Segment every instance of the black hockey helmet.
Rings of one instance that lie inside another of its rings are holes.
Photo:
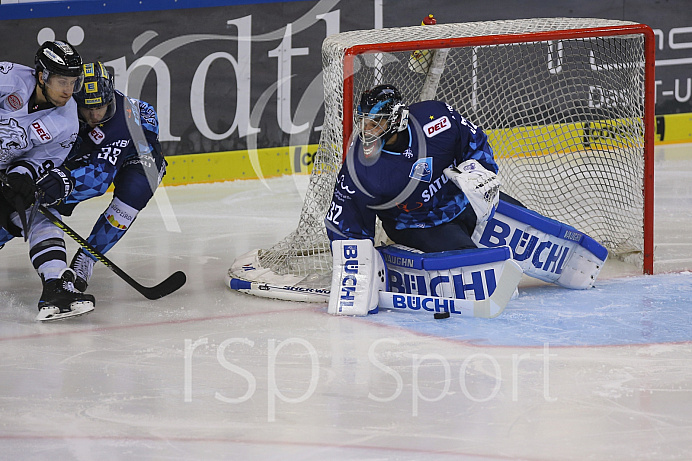
[[[82,60],[76,49],[69,43],[62,41],[46,41],[38,49],[35,56],[35,67],[37,81],[39,72],[43,72],[43,78],[44,82],[48,80],[52,74],[60,75],[70,77],[78,77],[75,87],[75,91],[79,90],[83,81],[82,70]]]
[[[116,106],[114,80],[113,76],[99,60],[98,62],[83,64],[84,83],[82,89],[72,95],[80,108],[97,109],[107,105],[108,109],[104,117],[100,122],[103,123],[110,119],[115,113]]]
[[[408,107],[404,104],[399,90],[391,84],[383,84],[363,92],[356,110],[355,121],[360,138],[366,144],[372,143],[381,138],[384,142],[395,133],[405,130],[408,125]],[[366,121],[370,121],[380,126],[382,132],[378,133],[366,126]]]

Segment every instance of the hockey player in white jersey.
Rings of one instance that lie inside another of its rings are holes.
[[[74,272],[67,267],[65,246],[61,231],[40,214],[32,212],[33,205],[40,203],[50,207],[58,203],[71,192],[73,186],[68,173],[62,166],[77,136],[78,128],[77,106],[71,95],[82,87],[83,81],[81,57],[73,46],[64,41],[48,41],[40,46],[35,56],[34,68],[10,62],[0,62],[0,170],[3,178],[0,197],[0,226],[10,234],[28,239],[30,258],[42,281],[43,289],[38,305],[39,312],[36,321],[56,320],[84,314],[93,310],[95,301],[93,296],[76,291],[73,286]]]

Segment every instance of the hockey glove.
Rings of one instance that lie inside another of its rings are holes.
[[[72,192],[74,185],[68,171],[63,167],[58,167],[47,171],[46,174],[39,179],[36,184],[43,193],[43,203],[47,205],[55,205],[68,196]]]
[[[448,168],[444,169],[444,174],[464,192],[476,215],[478,224],[484,222],[491,218],[498,205],[501,182],[495,173],[484,168],[478,161],[472,159],[461,163],[458,167]]]
[[[2,193],[10,204],[15,205],[18,199],[25,209],[34,202],[36,189],[36,185],[30,175],[16,172],[7,174],[7,183],[2,185]]]

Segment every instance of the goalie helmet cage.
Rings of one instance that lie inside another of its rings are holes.
[[[278,298],[321,302],[328,297],[331,274],[331,256],[324,222],[343,155],[352,138],[353,113],[361,92],[381,83],[395,84],[409,104],[421,99],[436,99],[446,102],[487,133],[499,167],[504,191],[539,213],[574,226],[604,244],[611,254],[640,263],[645,273],[653,273],[654,34],[648,26],[630,22],[599,19],[545,18],[418,26],[345,32],[327,37],[323,43],[324,122],[319,146],[297,229],[270,248],[252,251],[236,259],[228,273],[228,278],[258,283],[248,292]],[[284,287],[275,293],[268,286]]]

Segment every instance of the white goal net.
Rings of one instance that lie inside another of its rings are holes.
[[[352,132],[353,111],[362,92],[384,82],[395,85],[409,104],[425,98],[445,101],[487,132],[498,164],[504,191],[535,211],[571,225],[593,237],[607,247],[611,255],[640,255],[646,269],[653,224],[648,222],[649,160],[652,148],[653,109],[650,92],[653,64],[652,31],[646,26],[628,22],[596,19],[548,18],[435,25],[345,32],[328,37],[323,43],[324,121],[320,142],[297,229],[280,242],[237,258],[228,272],[229,278],[292,288],[302,296],[284,298],[314,301],[327,299],[331,274],[331,255],[323,221],[331,200],[334,183]],[[269,296],[283,297],[264,289]]]

